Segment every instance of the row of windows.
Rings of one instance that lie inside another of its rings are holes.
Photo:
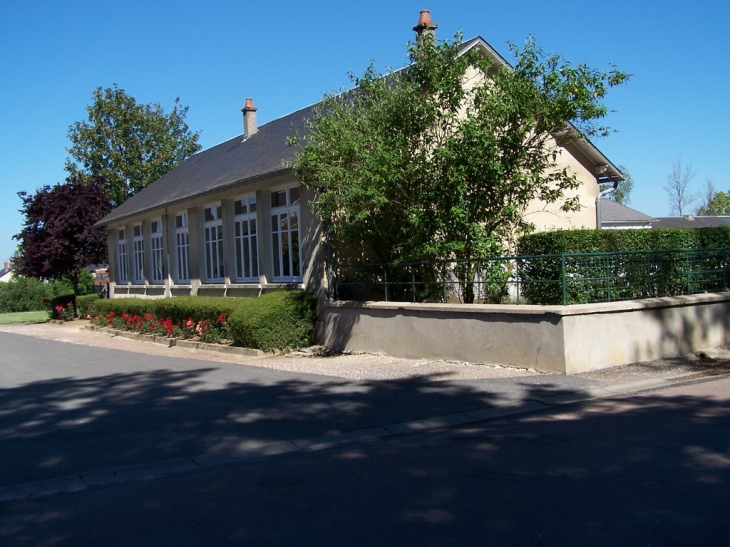
[[[301,281],[299,212],[299,186],[271,192],[270,214],[272,243],[271,255],[274,281]],[[234,203],[234,227],[235,271],[233,276],[237,282],[258,282],[260,273],[256,197],[252,195],[237,199]],[[221,283],[225,277],[224,242],[222,205],[214,204],[203,209],[203,241],[204,267],[202,273],[206,282]],[[190,283],[189,227],[188,214],[184,212],[176,215],[174,249],[175,264],[173,276],[177,283]],[[160,283],[164,282],[163,220],[157,219],[150,222],[151,266],[151,283]],[[142,225],[135,225],[132,231],[132,283],[144,283],[145,254]],[[125,230],[119,229],[117,242],[117,283],[128,283],[127,240]]]

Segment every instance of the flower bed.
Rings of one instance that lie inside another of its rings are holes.
[[[158,317],[154,314],[149,312],[142,314],[131,314],[125,311],[121,313],[111,311],[105,316],[95,315],[92,320],[93,325],[113,328],[120,330],[181,339],[195,339],[201,342],[210,343],[231,343],[232,341],[229,335],[229,329],[225,314],[220,313],[215,322],[207,319],[197,320],[190,317],[176,325],[171,318]]]

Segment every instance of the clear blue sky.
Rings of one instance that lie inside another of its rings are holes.
[[[618,132],[595,143],[616,164],[626,165],[636,181],[631,206],[653,216],[668,215],[668,198],[663,188],[673,158],[694,162],[696,190],[710,177],[718,190],[730,190],[727,162],[730,139],[730,76],[726,65],[730,55],[730,3],[726,0],[665,0],[561,1],[527,0],[520,2],[418,0],[351,2],[241,1],[91,1],[57,2],[28,0],[24,2],[4,2],[0,22],[0,184],[3,206],[0,222],[0,261],[9,258],[17,245],[11,238],[21,229],[19,190],[31,192],[44,185],[64,181],[68,126],[83,119],[94,88],[117,84],[140,102],[158,102],[169,111],[176,96],[190,108],[187,119],[191,129],[202,131],[201,143],[205,149],[242,132],[241,109],[246,97],[254,97],[260,124],[316,102],[324,92],[348,86],[348,70],[360,74],[373,59],[379,68],[402,66],[406,60],[406,46],[421,9],[430,9],[440,38],[450,38],[461,29],[466,39],[479,35],[510,60],[508,42],[522,44],[530,33],[548,53],[559,53],[575,63],[585,60],[598,69],[613,64],[634,75],[629,83],[610,92],[606,104],[615,111],[606,122]]]

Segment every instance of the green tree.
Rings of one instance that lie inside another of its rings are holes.
[[[630,195],[634,187],[634,182],[631,174],[625,166],[621,165],[619,169],[625,176],[625,180],[619,182],[616,191],[611,196],[615,201],[626,206],[631,202]]]
[[[716,192],[712,181],[708,178],[705,189],[701,196],[703,204],[696,209],[696,214],[700,216],[721,216],[730,215],[730,193],[722,192]]]
[[[462,53],[460,34],[452,41],[436,42],[428,34],[409,46],[410,66],[382,76],[371,65],[361,78],[352,77],[356,88],[348,93],[327,95],[308,124],[306,134],[292,139],[292,144],[305,144],[297,153],[295,167],[304,185],[317,191],[313,205],[339,241],[338,249],[385,262],[431,259],[461,259],[457,274],[464,290],[464,302],[473,302],[474,258],[497,254],[514,235],[535,229],[523,214],[533,199],[559,204],[567,211],[579,209],[578,199],[567,194],[581,184],[571,171],[558,165],[562,147],[575,139],[609,134],[609,129],[597,123],[608,113],[602,101],[609,87],[625,82],[629,75],[612,68],[602,72],[581,64],[573,66],[560,56],[546,55],[530,38],[523,49],[511,46],[516,61],[513,69],[501,66],[472,48]]]
[[[93,103],[87,107],[88,120],[74,123],[69,128],[68,137],[73,145],[67,151],[71,157],[67,159],[65,168],[72,176],[85,175],[104,178],[107,182],[107,190],[114,206],[118,206],[131,196],[172,169],[201,148],[198,142],[200,132],[191,132],[185,121],[188,107],[182,106],[177,98],[171,112],[167,115],[159,104],[140,104],[116,85],[112,88],[97,88],[93,93]]]

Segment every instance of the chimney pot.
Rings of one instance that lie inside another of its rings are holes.
[[[429,10],[421,10],[420,13],[418,23],[413,29],[416,33],[419,39],[424,35],[429,35],[433,37],[435,34],[435,29],[438,28],[438,25],[434,24],[431,18]]]
[[[245,105],[242,110],[243,114],[243,119],[244,131],[243,136],[244,140],[257,132],[257,122],[256,113],[257,109],[254,105],[252,98],[246,98]]]

